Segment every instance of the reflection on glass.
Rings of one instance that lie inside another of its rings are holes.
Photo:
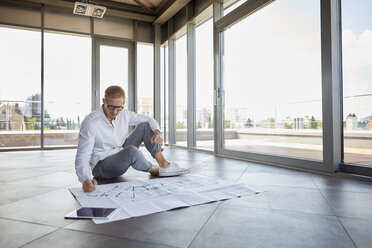
[[[228,149],[311,159],[322,160],[322,119],[321,96],[321,60],[320,37],[320,1],[298,0],[282,0],[274,2],[248,17],[224,32],[225,49],[224,58],[224,74],[223,83],[225,91],[224,122],[224,146]]]
[[[91,110],[91,38],[51,33],[45,33],[45,50],[44,54],[45,58],[44,62],[45,66],[44,75],[45,94],[44,137],[44,142],[45,146],[56,146],[77,145],[80,125],[85,117]]]
[[[184,146],[187,146],[187,40],[186,35],[182,36],[182,37],[175,41],[176,45],[176,144]]]
[[[26,30],[6,28],[0,27],[0,72],[1,76],[0,85],[0,148],[35,147],[40,147],[41,121],[41,60],[40,56],[41,52],[41,37],[40,32]]]
[[[199,148],[213,150],[214,148],[214,135],[213,112],[213,46],[210,45],[213,44],[213,18],[196,28],[196,124],[196,146]]]
[[[117,85],[122,87],[126,93],[126,97],[128,97],[128,49],[126,48],[109,46],[101,45],[100,48],[100,102],[104,96],[104,92],[106,88],[112,85]],[[127,106],[127,100],[125,104]]]
[[[372,166],[372,76],[372,19],[370,15],[372,8],[372,2],[367,0],[357,1],[358,5],[353,1],[342,0],[342,21],[343,83],[343,113],[344,135],[344,162],[348,163]]]
[[[149,45],[137,44],[137,113],[147,115],[153,117],[154,110],[153,105],[154,100],[153,97],[154,93],[153,89],[154,83],[154,79],[153,66],[154,68],[153,59],[153,55],[154,51],[153,49],[153,45]]]

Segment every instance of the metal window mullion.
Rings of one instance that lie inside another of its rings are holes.
[[[41,114],[40,112],[41,121],[40,126],[41,124],[40,131],[41,129],[40,138],[40,148],[43,149],[44,147],[44,14],[45,8],[44,4],[42,4],[41,11],[41,95],[40,93],[41,100],[40,98],[41,106],[41,110],[40,108]]]
[[[164,111],[164,120],[163,118],[164,124],[164,134],[163,132],[164,137],[164,141],[165,143],[168,142],[167,129],[168,129],[167,122],[167,102],[168,102],[166,96],[167,96],[166,91],[167,93],[167,86],[166,88],[167,79],[166,72],[167,74],[166,64],[167,60],[166,59],[166,55],[167,55],[165,51],[166,51],[165,48],[161,48],[164,49],[163,56],[164,56],[163,61],[164,77],[164,82],[162,82],[164,85],[163,89],[164,107],[163,105]]]
[[[99,107],[100,103],[100,98],[102,98],[104,97],[100,95],[100,41],[99,43],[96,39],[95,42],[95,65],[95,81],[93,84],[95,85],[95,89],[94,104],[92,107],[92,111],[93,110]]]
[[[160,48],[161,38],[161,28],[160,24],[155,24],[154,27],[154,90],[153,94],[154,100],[153,98],[154,110],[153,108],[154,114],[154,119],[157,120],[160,126],[162,121],[161,118],[161,69],[160,62],[161,64],[160,52],[161,46]]]
[[[172,39],[168,41],[168,80],[169,87],[168,85],[169,109],[169,144],[171,145],[176,143],[176,76],[175,65],[176,57],[175,40]]]
[[[99,104],[99,88],[100,90],[99,83],[99,69],[100,65],[99,63],[100,53],[100,49],[98,43],[94,37],[94,22],[92,18],[93,18],[92,16],[90,20],[91,28],[92,49],[92,74],[91,72],[92,77],[92,81],[91,85],[92,89],[91,94],[92,94],[91,99],[91,109],[92,111],[97,108],[98,108]]]
[[[196,82],[196,69],[195,65],[196,61],[195,40],[195,24],[187,24],[187,147],[196,147],[196,111],[195,107],[196,103],[195,97],[196,91],[195,92],[196,85],[195,80]]]
[[[342,133],[341,106],[341,89],[342,74],[341,57],[341,21],[340,0],[321,0],[321,26],[322,82],[322,104],[323,126],[323,165],[330,171],[338,171],[341,160],[342,152],[341,143]]]
[[[222,64],[222,50],[223,44],[222,33],[217,28],[216,23],[223,15],[223,4],[215,2],[213,5],[213,51],[214,73],[214,93],[215,91],[214,98],[214,150],[216,154],[223,146],[223,109],[221,103],[222,103],[218,98],[217,100],[217,95],[218,89],[222,89],[222,70],[221,72]]]
[[[128,93],[127,99],[128,105],[128,109],[132,111],[137,112],[138,110],[138,94],[137,96],[138,88],[137,90],[138,83],[137,79],[138,79],[137,75],[138,71],[137,61],[138,53],[138,42],[134,42],[132,48],[133,49],[128,49]]]

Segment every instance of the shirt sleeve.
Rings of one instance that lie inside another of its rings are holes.
[[[91,157],[93,153],[94,144],[95,140],[93,132],[90,127],[90,126],[83,122],[79,133],[79,138],[76,156],[75,161],[75,167],[76,173],[78,177],[78,179],[82,184],[86,179],[92,180],[91,170],[90,163]]]
[[[129,112],[131,116],[130,117],[129,125],[137,125],[141,123],[148,122],[152,131],[159,130],[160,132],[160,127],[157,121],[150,117],[145,115],[135,113],[130,111],[131,112]]]

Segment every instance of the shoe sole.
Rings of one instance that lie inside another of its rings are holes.
[[[164,177],[177,176],[185,174],[190,173],[190,170],[185,170],[183,171],[179,172],[181,171],[175,172],[159,173],[159,177]]]

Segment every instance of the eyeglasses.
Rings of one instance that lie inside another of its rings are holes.
[[[110,110],[114,110],[115,109],[119,111],[120,111],[125,107],[123,106],[116,106],[107,104],[107,108]]]
[[[108,104],[107,100],[105,100],[106,104],[107,104],[107,108],[110,110],[115,110],[115,109],[119,111],[121,111],[124,107],[124,105],[120,106],[116,106]]]

